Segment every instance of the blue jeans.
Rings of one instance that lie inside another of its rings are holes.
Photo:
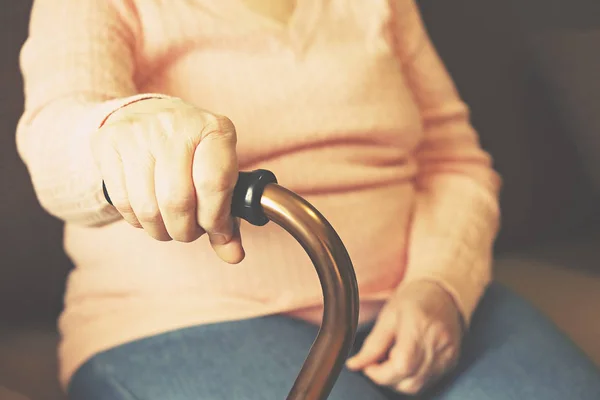
[[[70,384],[69,396],[73,400],[273,400],[285,398],[317,332],[317,327],[285,316],[270,316],[260,318],[192,327],[170,332],[122,345],[95,356],[77,371]],[[488,290],[474,316],[471,329],[464,342],[462,358],[455,372],[422,398],[444,400],[600,400],[600,373],[578,348],[526,302],[499,285],[493,284]],[[377,386],[359,373],[343,370],[330,396],[329,400],[399,400],[405,398]],[[368,327],[359,331],[356,343],[357,349],[369,331]]]

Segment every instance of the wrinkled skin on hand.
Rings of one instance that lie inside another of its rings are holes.
[[[379,315],[374,327],[358,353],[347,361],[347,368],[356,371],[360,371],[378,385],[387,387],[400,393],[412,395],[420,393],[451,371],[458,361],[463,333],[463,320],[452,297],[438,284],[428,281],[415,281],[401,286],[386,304]]]

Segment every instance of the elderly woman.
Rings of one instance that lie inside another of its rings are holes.
[[[33,7],[29,36],[21,55],[27,105],[17,131],[18,149],[30,172],[39,201],[49,213],[65,221],[65,249],[77,267],[70,274],[61,324],[60,379],[72,399],[99,400],[284,399],[317,331],[322,312],[322,297],[316,276],[300,246],[277,226],[240,226],[229,214],[232,192],[239,169],[273,169],[281,182],[313,203],[329,219],[345,243],[355,265],[361,298],[360,327],[356,348],[331,395],[331,399],[395,399],[422,392],[435,399],[597,400],[600,396],[599,373],[578,350],[527,304],[491,281],[492,246],[498,227],[498,177],[469,122],[469,114],[427,35],[414,0],[36,0]],[[101,181],[105,182],[115,207],[103,199]]]

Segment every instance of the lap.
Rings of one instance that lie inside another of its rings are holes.
[[[261,318],[188,328],[127,344],[97,355],[77,372],[72,381],[69,395],[74,400],[164,400],[214,400],[218,399],[245,400],[285,399],[318,331],[318,327],[279,315]],[[387,400],[371,382],[359,374],[344,370],[330,396],[331,400],[344,400],[362,399]]]
[[[71,384],[70,393],[71,400],[155,400],[168,398],[173,400],[232,399],[249,400],[285,398],[317,333],[317,327],[282,316],[271,316],[262,318],[186,328],[126,344],[97,355],[76,372]],[[426,397],[438,400],[506,400],[511,399],[552,400],[565,399],[590,400],[600,398],[599,374],[588,359],[546,319],[526,302],[495,283],[488,290],[474,316],[471,329],[465,340],[462,358],[456,371]],[[345,399],[398,400],[402,397],[382,391],[360,374],[343,370],[330,396],[331,400]],[[358,334],[357,347],[367,334],[366,330]]]

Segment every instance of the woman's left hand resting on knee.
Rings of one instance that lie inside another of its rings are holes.
[[[346,362],[350,370],[361,371],[374,382],[404,394],[416,394],[439,379],[456,365],[459,356],[464,324],[460,313],[449,293],[433,281],[421,280],[402,285],[381,311],[373,329],[365,341],[360,351]]]

